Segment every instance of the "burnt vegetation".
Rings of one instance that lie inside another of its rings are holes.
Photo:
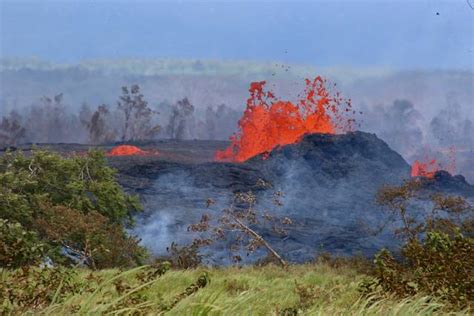
[[[274,216],[267,211],[259,211],[256,207],[257,198],[253,192],[238,192],[234,194],[233,201],[229,208],[223,209],[218,218],[213,220],[210,215],[204,214],[199,223],[193,224],[188,227],[188,231],[201,233],[201,237],[193,241],[193,246],[207,246],[213,243],[220,242],[227,243],[229,248],[233,254],[232,260],[237,263],[242,261],[241,255],[242,251],[248,256],[260,249],[264,249],[267,254],[267,258],[271,259],[283,267],[287,267],[288,263],[285,260],[262,235],[255,227],[261,228],[268,226],[271,232],[286,237],[286,232],[285,228],[292,223],[290,219],[286,217],[281,219]],[[274,201],[277,206],[281,203],[278,197],[282,194],[276,191]],[[206,202],[209,208],[214,202],[210,199]]]

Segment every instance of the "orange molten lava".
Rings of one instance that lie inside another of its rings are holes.
[[[450,147],[448,151],[447,159],[448,161],[447,165],[441,165],[437,160],[433,159],[429,160],[427,159],[425,160],[429,162],[421,162],[418,160],[415,161],[412,166],[411,175],[413,177],[423,177],[427,178],[432,179],[437,171],[444,170],[450,173],[450,174],[454,174],[456,170],[456,147]]]
[[[436,160],[432,160],[426,163],[421,162],[417,160],[416,160],[412,166],[411,175],[413,177],[421,177],[430,178],[430,179],[434,177],[435,173],[441,169]]]
[[[239,131],[230,137],[231,145],[223,151],[217,151],[215,157],[219,161],[229,161],[242,162],[259,154],[268,153],[276,147],[297,142],[306,134],[313,133],[322,133],[333,134],[341,130],[351,130],[354,119],[344,119],[344,112],[352,112],[350,100],[346,101],[342,99],[338,93],[331,96],[325,86],[326,81],[319,76],[312,80],[306,79],[306,88],[304,92],[304,97],[299,100],[296,105],[288,101],[277,100],[272,92],[264,90],[265,81],[251,83],[249,91],[250,95],[243,116],[239,122]],[[341,104],[345,104],[345,111],[341,111]]]
[[[135,146],[127,145],[121,145],[113,148],[107,155],[110,156],[121,156],[140,155],[144,155],[147,153],[146,152]]]

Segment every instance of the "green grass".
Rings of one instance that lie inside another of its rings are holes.
[[[299,315],[447,315],[449,309],[442,304],[425,297],[398,300],[375,294],[371,297],[363,297],[358,290],[358,286],[365,276],[350,268],[333,268],[323,264],[309,264],[305,265],[292,265],[286,270],[276,266],[234,268],[222,268],[183,270],[173,270],[166,272],[162,277],[143,279],[140,275],[149,270],[146,266],[122,272],[118,270],[105,270],[94,272],[78,270],[73,282],[82,283],[81,288],[76,294],[59,295],[61,288],[57,288],[50,294],[54,297],[48,304],[38,308],[14,309],[11,314],[84,315],[155,315],[159,314],[170,315],[283,315],[284,311],[297,311]],[[171,303],[204,273],[208,273],[211,282],[189,295],[182,296],[170,310]],[[11,272],[2,271],[0,281],[11,276]],[[450,314],[469,315],[468,311]]]

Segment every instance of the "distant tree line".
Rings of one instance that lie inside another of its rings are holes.
[[[239,111],[234,110],[223,104],[216,107],[210,106],[200,115],[187,96],[173,104],[163,102],[157,106],[151,106],[142,93],[138,84],[130,87],[124,86],[115,106],[101,104],[94,108],[84,102],[78,114],[70,112],[64,101],[63,94],[59,94],[52,97],[44,96],[22,113],[15,110],[3,116],[0,122],[0,146],[13,146],[23,143],[67,143],[76,142],[98,144],[120,141],[152,140],[157,138],[178,140],[191,139],[227,139],[233,132],[240,115]]]

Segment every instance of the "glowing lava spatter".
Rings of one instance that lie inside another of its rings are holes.
[[[107,155],[108,156],[122,156],[141,155],[146,155],[147,153],[148,152],[142,150],[139,148],[135,146],[127,145],[121,145],[113,148]]]
[[[437,171],[444,170],[450,173],[450,174],[454,174],[456,170],[456,147],[450,147],[448,151],[448,164],[445,166],[441,165],[437,160],[433,159],[426,159],[427,162],[422,162],[417,160],[413,163],[411,171],[411,177],[423,177],[433,179]]]
[[[353,112],[350,100],[344,100],[338,93],[331,95],[325,87],[326,81],[319,76],[312,80],[306,79],[306,88],[304,92],[304,97],[295,104],[288,101],[277,100],[272,92],[264,90],[265,81],[251,83],[249,91],[250,95],[243,116],[239,122],[239,131],[230,137],[231,145],[223,151],[217,151],[215,157],[219,161],[226,161],[243,162],[256,155],[269,152],[276,147],[297,142],[306,134],[313,133],[322,133],[333,134],[337,132],[351,130],[354,120],[345,118],[348,112]]]
[[[417,160],[413,163],[411,172],[411,176],[414,177],[421,177],[430,178],[430,179],[434,177],[435,173],[441,169],[436,160],[431,160],[431,161],[424,163]]]

